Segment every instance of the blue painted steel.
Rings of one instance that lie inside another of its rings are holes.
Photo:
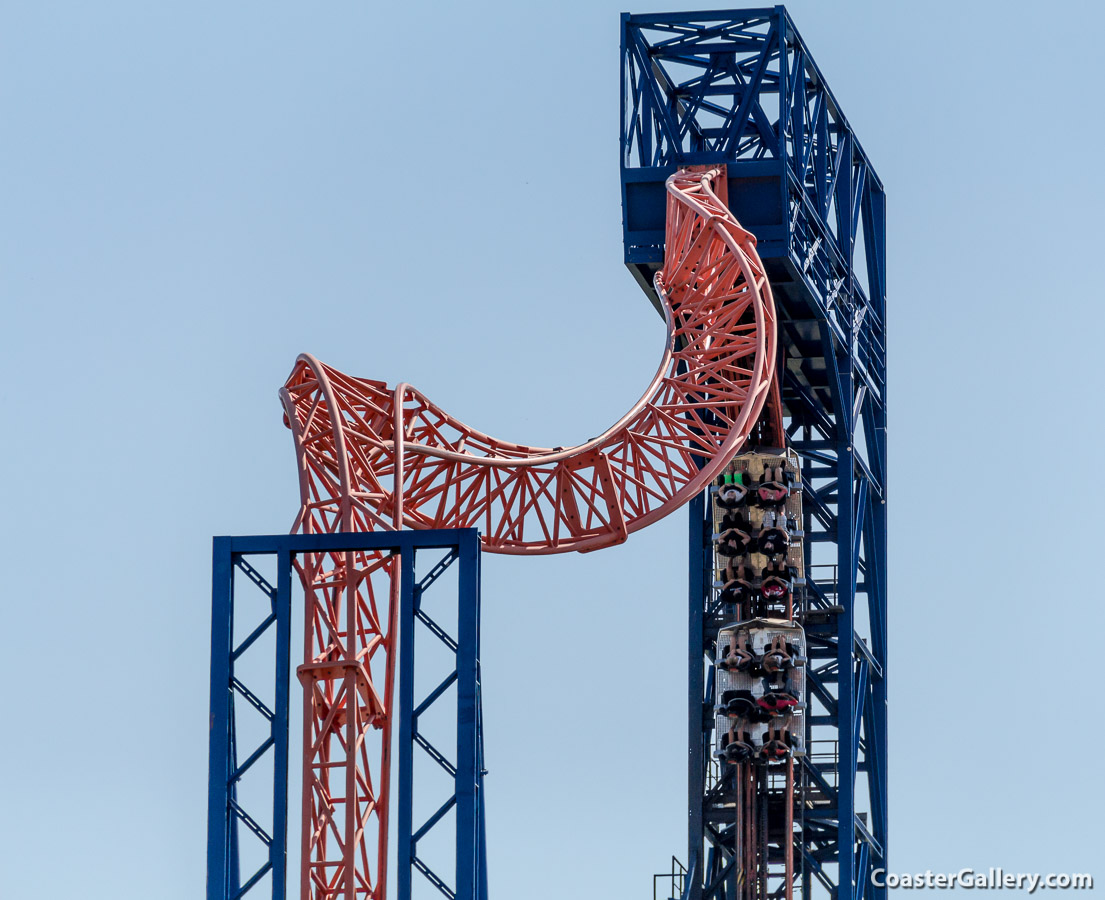
[[[277,587],[273,587],[243,556],[232,551],[232,538],[215,538],[213,549],[212,665],[209,752],[208,859],[207,900],[230,900],[248,894],[268,875],[274,897],[283,898],[286,873],[289,642],[290,638],[290,560],[278,563]],[[245,681],[237,664],[241,656],[270,632],[274,637],[275,708],[271,709]],[[274,800],[271,824],[267,826],[238,802],[241,781],[260,759],[272,755]],[[268,598],[267,614],[252,624],[240,642],[234,641],[237,610],[233,577],[237,568]],[[238,699],[253,707],[267,724],[267,732],[256,745],[240,748],[235,708]],[[264,861],[242,878],[240,852],[243,827],[265,846]]]
[[[232,570],[230,557],[225,548],[223,540],[216,538],[213,554],[213,581],[209,761],[208,848],[207,857],[207,900],[219,900],[230,895],[231,868],[238,869],[231,861],[229,803],[233,798],[233,786],[229,777],[236,763],[231,751],[230,733],[231,710],[230,683]]]
[[[471,900],[486,898],[486,870],[483,801],[482,717],[479,678],[480,547],[475,530],[470,531],[472,538],[451,548],[420,582],[414,579],[413,558],[403,556],[400,613],[399,790],[398,794],[399,854],[398,897],[402,900],[412,897],[416,871],[445,896]],[[414,808],[417,785],[415,760],[416,746],[453,779],[454,791],[416,828]],[[415,686],[418,663],[418,635],[432,636],[453,655],[454,665],[420,701]],[[418,843],[440,828],[450,812],[454,814],[455,872],[452,886],[418,853]],[[422,604],[423,593],[454,564],[459,568],[456,635],[440,620],[441,612],[432,618]],[[444,702],[449,690],[456,688],[456,754],[452,761],[420,726],[420,718]]]
[[[831,308],[840,292],[848,292],[853,235],[862,216],[866,243],[874,243],[881,234],[882,185],[784,7],[699,13],[622,15],[621,168],[625,262],[651,295],[651,277],[662,261],[665,203],[663,181],[678,165],[727,163],[730,205],[744,226],[753,230],[773,284],[802,280],[819,303]],[[843,328],[836,313],[827,317],[838,339],[844,339]],[[884,279],[870,293],[884,296]],[[771,261],[788,262],[788,273]],[[864,211],[871,202],[880,209]]]
[[[651,278],[662,260],[665,199],[663,180],[680,165],[726,163],[730,205],[743,224],[755,233],[779,310],[784,417],[791,444],[802,455],[808,583],[803,622],[811,646],[809,742],[815,752],[800,765],[807,801],[802,819],[800,887],[805,898],[819,885],[837,900],[884,900],[885,891],[868,883],[870,869],[887,864],[886,694],[886,518],[885,197],[882,184],[784,6],[749,10],[623,15],[621,164],[625,263],[652,299]],[[702,557],[705,504],[691,505],[691,590],[689,862],[688,896],[694,899],[729,895],[704,889],[703,882],[722,884],[723,856],[710,840],[710,808],[703,798],[708,758],[708,724],[696,735],[702,716],[704,645],[701,610],[710,602],[709,567]]]
[[[708,500],[706,494],[699,494],[689,502],[688,591],[690,598],[700,598],[700,602],[689,602],[688,607],[688,785],[705,785],[706,767],[710,749],[707,732],[713,704],[703,700],[713,685],[713,678],[707,678],[703,654],[703,636],[705,632],[705,604],[701,599],[709,596],[712,566],[708,559],[711,529],[707,525]],[[704,832],[704,790],[693,789],[688,792],[688,856],[685,883],[693,883],[702,877],[705,862],[700,859]]]
[[[281,554],[277,562],[277,590],[279,598],[287,598],[287,602],[278,601],[278,606],[282,611],[278,617],[275,645],[275,710],[274,733],[287,735],[289,726],[290,690],[290,678],[281,675],[291,671],[290,641],[291,625],[292,560],[290,554]],[[287,739],[275,741],[274,752],[274,783],[273,844],[275,849],[271,856],[273,867],[273,885],[285,885],[287,880],[287,862],[288,802],[287,789],[289,756]]]
[[[412,892],[414,859],[413,792],[413,771],[414,743],[413,739],[414,671],[415,614],[414,609],[414,554],[405,554],[401,557],[399,654],[398,658],[400,718],[399,723],[397,810],[398,818],[397,889],[400,897],[410,897]]]
[[[207,900],[229,900],[258,894],[267,875],[271,886],[263,890],[275,900],[286,900],[287,787],[292,570],[295,554],[314,552],[377,551],[396,553],[400,570],[400,602],[398,820],[398,897],[402,900],[412,897],[411,871],[418,869],[447,896],[467,900],[487,900],[483,781],[483,742],[479,679],[479,537],[475,528],[395,532],[215,537],[213,551],[212,657]],[[455,844],[457,853],[455,890],[437,877],[416,854],[417,842],[442,822],[444,812],[413,830],[413,746],[430,746],[418,730],[417,719],[455,682],[457,686],[457,765],[441,759],[455,776],[456,791],[446,810],[457,807]],[[425,624],[457,654],[457,666],[452,676],[415,707],[415,620]],[[452,638],[421,610],[421,595],[459,558],[458,637]],[[239,676],[234,663],[270,632],[273,638],[274,703],[271,710]],[[270,823],[238,803],[238,784],[254,764],[271,753],[273,760],[273,803]],[[235,644],[235,569],[243,573],[269,600],[268,612]],[[268,733],[255,747],[238,748],[233,705],[240,700],[255,708],[269,725]],[[243,827],[265,845],[266,860],[243,878],[238,850]],[[415,558],[420,550],[444,551],[445,557],[420,581],[415,581]],[[275,588],[250,564],[249,557],[275,557],[277,573]]]
[[[457,644],[457,759],[456,892],[459,897],[479,897],[480,857],[482,843],[479,838],[480,824],[479,807],[482,776],[480,760],[479,707],[479,545],[462,549],[460,561],[461,592]]]

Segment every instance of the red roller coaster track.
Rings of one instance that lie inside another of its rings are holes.
[[[742,228],[727,207],[725,168],[721,166],[683,168],[669,179],[664,268],[654,278],[668,330],[659,369],[641,399],[603,435],[572,448],[536,448],[494,439],[450,416],[413,387],[349,377],[307,355],[300,356],[280,395],[293,433],[300,476],[301,510],[294,529],[309,533],[407,528],[478,527],[486,550],[520,555],[592,550],[624,541],[627,535],[667,515],[707,485],[747,439],[771,395],[777,421],[775,309],[753,235]],[[307,596],[305,661],[298,671],[304,690],[302,898],[385,898],[390,729],[394,673],[395,580],[390,558],[365,553],[311,556],[299,565]],[[371,580],[374,573],[389,575],[387,597]]]

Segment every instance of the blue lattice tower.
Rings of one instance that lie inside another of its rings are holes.
[[[425,879],[445,897],[486,900],[487,884],[484,814],[482,709],[479,668],[480,542],[475,528],[438,530],[216,537],[213,550],[212,656],[209,776],[207,900],[268,897],[277,900],[287,899],[288,779],[292,617],[303,602],[292,575],[297,561],[307,554],[370,552],[392,554],[398,565],[399,622],[401,649],[398,709],[399,737],[397,816],[399,837],[396,896],[410,900],[414,883]],[[418,687],[428,649],[436,648],[448,663],[427,689]],[[457,724],[444,743],[424,722],[435,710]],[[435,794],[423,764],[443,769],[452,788],[445,795]],[[419,849],[420,842],[444,851],[447,869]],[[428,555],[431,564],[420,578],[415,566],[420,555]],[[246,732],[241,722],[249,715],[261,726]],[[428,817],[416,812],[432,799]]]
[[[784,7],[762,10],[622,16],[622,180],[625,262],[654,303],[652,276],[663,261],[664,181],[679,165],[726,163],[729,204],[743,225],[755,233],[779,308],[783,410],[787,436],[802,460],[807,583],[800,617],[810,643],[808,753],[800,762],[796,817],[797,883],[806,898],[822,888],[838,900],[883,893],[869,884],[869,871],[886,863],[886,509],[885,198],[881,183]],[[699,497],[690,512],[689,777],[689,853],[686,897],[736,897],[725,847],[725,810],[705,795],[711,758],[710,671],[716,648],[704,630],[704,612],[714,593],[707,506]]]

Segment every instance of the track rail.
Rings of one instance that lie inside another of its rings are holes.
[[[338,519],[345,529],[479,527],[486,551],[533,554],[595,549],[623,541],[628,534],[662,518],[707,484],[747,437],[770,391],[776,356],[775,312],[771,292],[751,234],[740,226],[724,203],[724,167],[682,169],[668,180],[667,249],[664,268],[654,280],[667,323],[666,341],[658,370],[641,399],[602,435],[572,448],[537,448],[492,438],[452,417],[415,388],[347,376],[307,355],[301,355],[281,394],[295,436],[301,476],[302,510],[296,528],[331,530]]]
[[[571,448],[538,448],[495,439],[450,416],[415,388],[348,376],[308,355],[301,355],[280,394],[295,443],[302,505],[293,530],[310,533],[408,528],[479,527],[484,549],[500,553],[535,554],[593,550],[622,542],[633,532],[669,514],[711,482],[751,433],[772,391],[777,344],[774,300],[753,238],[727,209],[725,166],[682,168],[668,179],[665,263],[654,282],[668,328],[658,370],[639,401],[601,436]],[[395,579],[388,560],[365,553],[303,560],[299,568],[307,595],[305,664],[299,668],[305,691],[303,898],[382,899],[386,892],[388,759],[394,670],[392,641],[396,602],[373,585],[373,572]],[[372,672],[386,671],[382,692],[375,687]],[[375,754],[366,752],[373,729],[379,732]]]

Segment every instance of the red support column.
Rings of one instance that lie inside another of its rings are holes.
[[[394,607],[392,582],[397,570],[392,557],[370,553],[308,556],[299,566],[306,594],[305,661],[297,671],[304,690],[303,834],[301,893],[303,900],[383,900],[386,881],[387,793],[390,763],[390,699],[394,678],[390,628]],[[372,668],[383,669],[384,698],[377,691]],[[382,611],[377,605],[377,594],[388,604]]]

